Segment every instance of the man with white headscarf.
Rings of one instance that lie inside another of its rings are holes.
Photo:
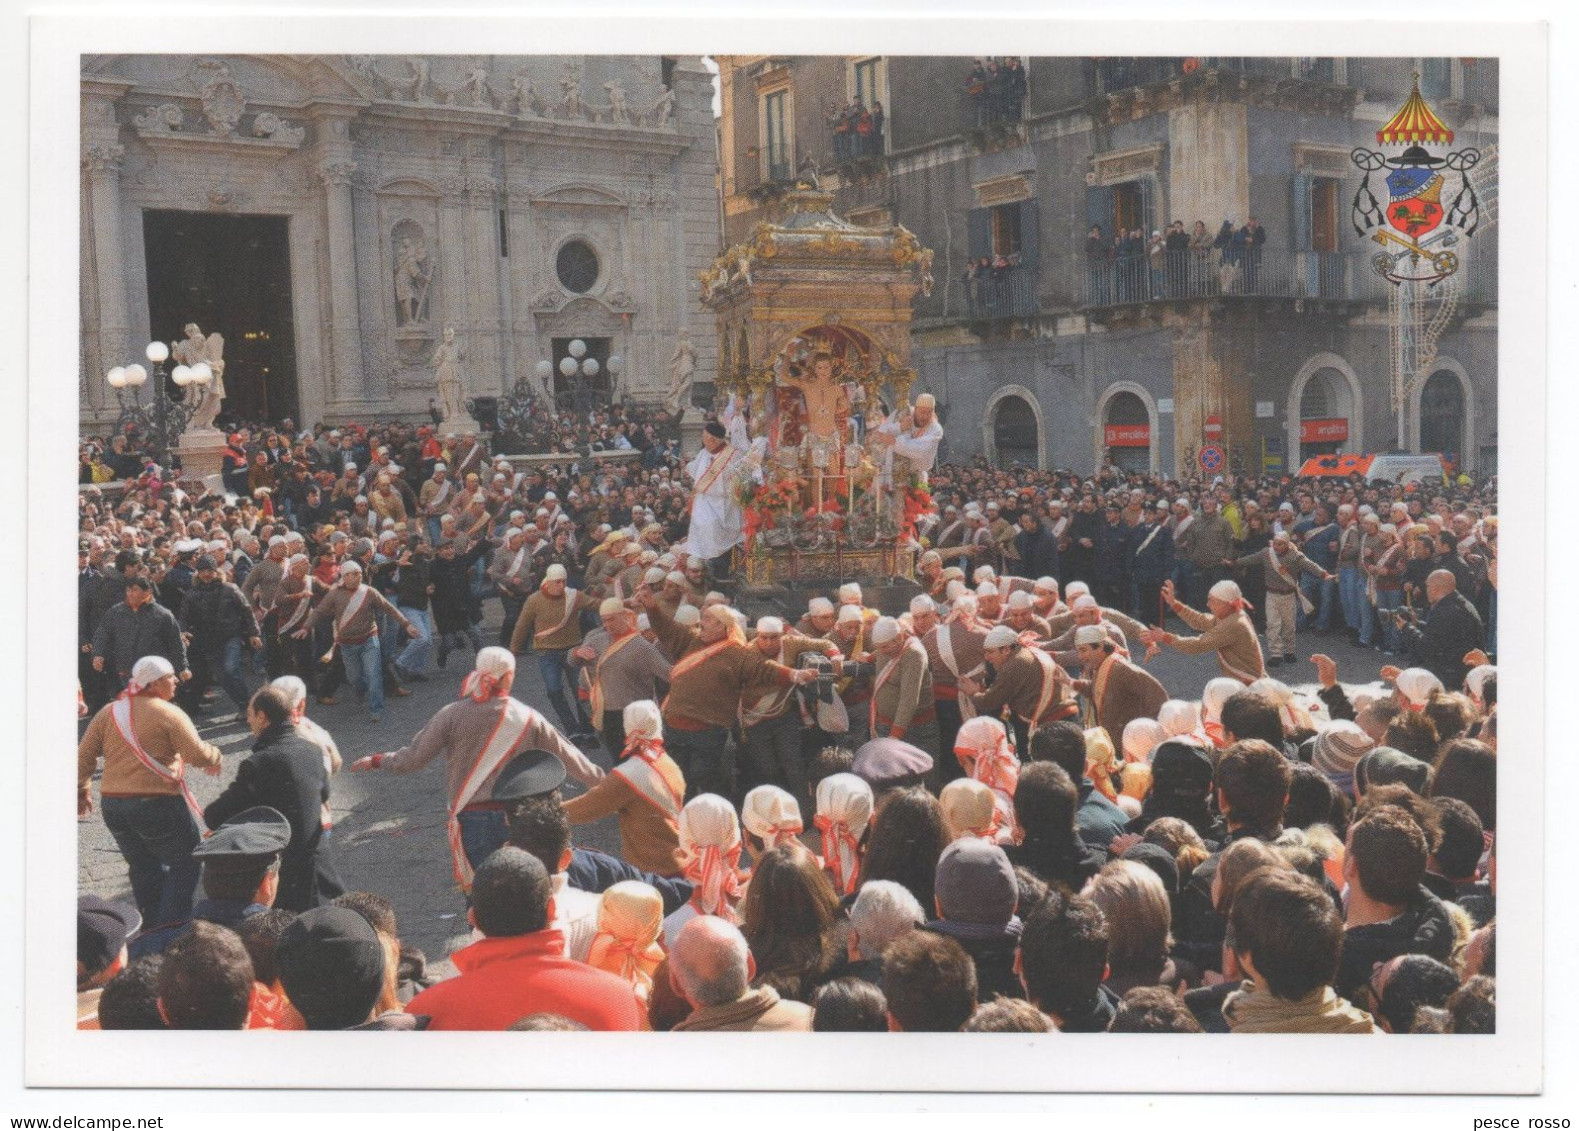
[[[617,752],[619,760],[613,770],[584,794],[564,802],[564,810],[572,824],[587,824],[613,814],[618,816],[622,858],[642,870],[670,878],[681,874],[684,862],[679,840],[679,821],[686,785],[681,770],[667,753],[663,723],[657,704],[649,699],[628,703],[622,711],[623,746]]]
[[[330,651],[339,650],[349,682],[365,684],[372,720],[380,720],[384,704],[383,664],[377,621],[378,615],[391,616],[401,624],[408,636],[416,637],[420,632],[401,612],[373,587],[363,583],[363,567],[354,561],[348,561],[341,568],[340,581],[308,616],[304,624],[292,635],[304,640],[321,624],[332,623],[333,641]],[[410,694],[404,689],[398,689],[397,694]]]
[[[903,740],[929,753],[937,750],[938,729],[933,685],[926,648],[893,617],[880,617],[872,627],[876,669],[872,683],[872,694],[869,717],[869,738],[886,737]]]
[[[474,869],[507,840],[508,825],[503,806],[493,802],[492,790],[502,769],[518,751],[544,750],[561,760],[570,776],[588,787],[603,779],[604,773],[536,711],[510,696],[516,665],[515,658],[506,648],[484,647],[476,657],[475,668],[462,685],[459,700],[442,708],[408,745],[393,752],[368,755],[351,764],[350,771],[386,770],[400,775],[419,771],[441,756],[444,760],[448,817],[447,828],[454,876],[462,889],[469,892]]]
[[[707,792],[730,794],[733,775],[727,752],[728,733],[737,724],[743,695],[758,679],[772,679],[783,685],[808,683],[816,677],[810,669],[794,670],[768,657],[745,642],[744,633],[732,611],[725,605],[711,605],[702,612],[697,628],[684,627],[662,610],[654,593],[644,586],[636,593],[667,656],[673,657],[669,693],[662,708],[670,755],[681,768],[692,796]]]
[[[1226,677],[1236,679],[1247,686],[1266,675],[1259,642],[1237,583],[1224,579],[1211,586],[1207,601],[1209,612],[1203,613],[1187,606],[1176,599],[1171,581],[1163,585],[1162,596],[1172,612],[1201,635],[1185,637],[1159,629],[1148,629],[1142,638],[1149,644],[1166,644],[1185,654],[1216,653],[1220,668]]]
[[[607,597],[598,606],[603,627],[588,634],[582,643],[568,653],[569,665],[588,694],[590,719],[607,749],[616,755],[625,747],[623,716],[626,706],[639,700],[658,700],[658,688],[669,683],[670,663],[656,647],[637,631],[636,614],[617,598]]]
[[[1105,628],[1100,625],[1087,625],[1076,629],[1075,652],[1085,677],[1074,685],[1090,702],[1095,723],[1106,730],[1111,737],[1120,738],[1131,719],[1154,718],[1168,698],[1166,690],[1157,679],[1122,656]]]
[[[976,621],[977,602],[972,594],[956,602],[947,617],[919,637],[927,654],[929,670],[932,676],[938,731],[938,752],[944,754],[953,747],[954,738],[968,710],[973,715],[975,710],[968,697],[960,697],[959,681],[962,676],[979,676],[985,672],[984,642],[989,629]],[[937,789],[957,775],[957,761],[946,757],[934,757],[934,781]]]
[[[806,795],[806,763],[801,734],[811,724],[802,705],[797,702],[794,685],[784,685],[774,668],[762,668],[741,695],[740,721],[746,780],[757,785],[768,783],[784,787],[795,798]],[[769,616],[758,619],[752,646],[765,657],[789,668],[800,668],[806,655],[826,656],[831,661],[841,658],[838,650],[829,640],[787,632],[781,618]]]
[[[694,884],[691,900],[664,919],[665,944],[672,948],[675,939],[688,922],[699,916],[716,916],[732,923],[740,922],[735,909],[744,894],[744,875],[738,866],[743,846],[738,818],[732,805],[721,796],[701,793],[686,804],[679,815],[678,832],[685,879]]]
[[[220,749],[200,738],[190,718],[172,703],[178,681],[174,667],[162,656],[149,656],[136,662],[124,692],[95,715],[78,746],[78,818],[92,813],[91,781],[101,759],[104,765],[100,786],[105,823],[127,863],[133,897],[148,929],[180,923],[189,917],[201,867],[191,854],[205,832],[199,807],[184,779],[190,765],[216,777],[221,771]]]
[[[983,642],[983,656],[994,674],[989,687],[969,676],[961,676],[958,683],[962,702],[967,695],[974,714],[997,717],[1006,710],[1015,733],[1017,749],[1027,750],[1030,739],[1038,728],[1048,723],[1072,717],[1078,713],[1067,676],[1052,657],[1041,650],[1024,646],[1013,629],[1000,625],[989,631]]]
[[[777,786],[769,784],[757,786],[746,794],[741,807],[741,819],[747,845],[755,859],[779,845],[796,841],[804,829],[799,802],[787,791]]]
[[[1300,575],[1307,575],[1324,583],[1336,580],[1336,575],[1331,574],[1295,548],[1291,535],[1281,531],[1273,534],[1267,547],[1225,563],[1241,569],[1258,569],[1264,577],[1266,608],[1267,666],[1295,662],[1294,643],[1296,627],[1296,605],[1303,605],[1307,614],[1315,612],[1317,607],[1300,588]]]
[[[583,717],[579,701],[565,678],[569,651],[583,643],[579,616],[583,610],[598,607],[599,602],[585,593],[569,587],[566,568],[557,562],[547,568],[538,589],[524,603],[512,633],[509,648],[512,653],[523,654],[529,646],[537,654],[539,670],[549,698],[568,733],[574,736],[591,736],[591,724]]]
[[[851,773],[832,774],[819,782],[816,793],[816,811],[814,823],[819,832],[824,865],[837,894],[842,898],[855,892],[858,884],[861,858],[861,843],[873,815],[875,804],[872,788],[865,780]]]

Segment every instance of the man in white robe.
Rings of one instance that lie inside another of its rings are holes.
[[[745,455],[728,443],[724,427],[716,422],[710,422],[703,431],[703,448],[686,468],[693,484],[690,526],[686,541],[690,553],[709,561],[715,578],[726,577],[729,572],[729,555],[734,547],[744,542],[744,517],[735,493],[738,474],[745,470]]]

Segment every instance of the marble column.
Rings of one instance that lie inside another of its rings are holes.
[[[103,374],[111,367],[142,361],[140,350],[134,353],[128,312],[120,176],[125,149],[120,145],[94,144],[84,149],[83,164],[89,183],[90,217],[98,307],[93,313],[98,356],[86,359],[95,368],[87,373],[87,387],[94,405],[105,405]]]
[[[497,203],[500,185],[492,176],[473,174],[467,178],[471,235],[468,271],[470,307],[468,313],[474,337],[470,345],[473,362],[469,369],[468,391],[473,396],[500,396],[507,390],[503,372],[501,340],[502,333],[501,298]]]
[[[363,364],[351,192],[352,177],[357,167],[354,161],[331,158],[317,168],[325,189],[330,287],[330,348],[332,366],[331,383],[333,402],[364,398]]]

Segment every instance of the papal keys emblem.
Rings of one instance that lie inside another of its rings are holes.
[[[1421,97],[1417,73],[1407,102],[1377,134],[1378,144],[1407,146],[1397,157],[1365,148],[1354,149],[1350,160],[1366,174],[1354,198],[1351,215],[1356,232],[1382,246],[1371,261],[1374,270],[1395,285],[1407,282],[1432,284],[1455,273],[1461,264],[1454,248],[1473,235],[1479,223],[1479,202],[1467,174],[1481,159],[1478,151],[1471,148],[1436,156],[1425,147],[1429,144],[1451,145],[1454,132],[1441,122]],[[1387,170],[1385,181],[1388,202],[1384,209],[1372,191],[1370,174]],[[1447,206],[1443,202],[1444,192],[1455,192]],[[1448,174],[1456,174],[1456,184],[1449,184]]]

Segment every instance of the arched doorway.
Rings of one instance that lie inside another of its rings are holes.
[[[1421,453],[1440,453],[1456,466],[1463,462],[1466,413],[1464,388],[1458,374],[1444,368],[1431,374],[1421,391],[1419,417],[1419,449]]]
[[[1004,468],[1017,467],[1038,468],[1040,448],[1038,420],[1030,404],[1019,395],[1008,395],[998,401],[993,418],[992,427],[994,464]]]
[[[1113,394],[1107,399],[1103,417],[1103,449],[1106,460],[1125,472],[1146,472],[1151,470],[1151,419],[1146,403],[1135,392],[1121,391]]]
[[[1307,379],[1301,392],[1298,409],[1299,421],[1299,458],[1295,465],[1316,456],[1336,454],[1348,448],[1351,405],[1351,392],[1348,383],[1335,368],[1325,367],[1314,371]]]

